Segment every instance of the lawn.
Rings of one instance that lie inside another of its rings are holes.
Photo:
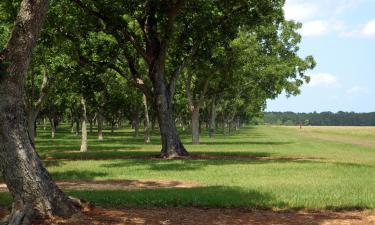
[[[207,156],[200,159],[186,160],[156,160],[145,157],[159,154],[160,142],[156,132],[152,138],[152,144],[143,144],[143,137],[134,138],[131,129],[119,129],[113,134],[106,132],[104,141],[97,141],[95,134],[90,135],[88,153],[79,153],[80,138],[69,132],[68,128],[63,126],[59,130],[54,140],[49,138],[49,132],[40,129],[36,143],[37,149],[55,180],[77,181],[82,180],[159,180],[186,181],[199,183],[200,187],[136,190],[66,191],[71,195],[86,199],[98,205],[116,207],[156,207],[175,206],[292,208],[317,209],[375,209],[375,144],[371,145],[371,139],[375,139],[374,128],[347,127],[343,128],[333,127],[294,127],[260,126],[243,128],[230,136],[217,135],[216,139],[209,139],[205,132],[202,136],[200,145],[190,145],[190,136],[182,131],[182,138],[188,150],[194,155]],[[8,194],[0,193],[2,204],[9,204],[10,198]],[[131,159],[125,157],[137,157]],[[50,160],[56,158],[61,160]]]

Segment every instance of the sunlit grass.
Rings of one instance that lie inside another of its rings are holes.
[[[310,136],[301,135],[301,130],[297,128],[259,126],[244,128],[231,136],[224,136],[219,133],[216,139],[210,139],[204,132],[200,145],[190,145],[190,137],[188,133],[182,133],[182,138],[191,153],[197,155],[222,156],[246,156],[254,159],[248,160],[221,159],[211,160],[204,159],[196,160],[149,160],[143,157],[158,154],[160,150],[160,140],[155,132],[151,144],[143,144],[143,137],[134,138],[131,130],[127,128],[118,130],[112,135],[107,130],[104,141],[98,141],[95,134],[90,135],[88,153],[79,153],[80,138],[70,133],[66,127],[62,127],[55,140],[50,139],[47,131],[40,130],[37,142],[37,149],[43,157],[74,159],[70,160],[44,161],[55,180],[60,180],[151,179],[189,181],[200,183],[203,187],[188,189],[113,191],[68,191],[72,195],[81,197],[103,206],[208,206],[225,207],[304,208],[313,209],[332,208],[336,209],[375,208],[375,148],[329,140],[324,140]],[[321,135],[340,135],[344,138],[351,132],[363,132],[364,140],[372,133],[371,128],[343,128],[304,128],[305,129],[318,130]],[[0,200],[9,201],[2,193]],[[136,159],[125,159],[131,156],[141,157]]]

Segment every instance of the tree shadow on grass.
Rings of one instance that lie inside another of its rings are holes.
[[[115,145],[117,144],[113,142],[111,146],[110,143],[90,144],[89,142],[88,151],[99,151],[120,150],[138,150],[142,148],[140,146],[126,145]],[[68,144],[64,143],[66,144],[45,145],[41,145],[37,146],[36,150],[41,152],[56,151],[72,151],[77,150],[78,152],[80,148],[80,144],[72,145],[73,144]]]
[[[131,152],[123,151],[92,151],[84,152],[75,151],[71,152],[54,152],[43,154],[41,157],[47,161],[52,160],[103,160],[122,159],[145,158],[155,157],[159,154],[157,152],[145,151],[129,151]]]
[[[51,172],[51,174],[54,180],[94,180],[94,179],[108,176],[108,173],[100,172],[82,171],[66,171],[62,172]]]
[[[296,142],[288,141],[214,141],[210,142],[200,142],[200,144],[209,145],[286,145],[295,143]]]
[[[212,207],[260,207],[264,208],[275,207],[283,207],[286,205],[281,201],[277,200],[269,194],[237,187],[215,186],[210,186],[208,187],[182,188],[155,189],[120,191],[69,191],[70,194],[76,197],[82,198],[95,203],[101,206],[124,206],[129,207],[133,206],[140,207],[176,207],[189,206]]]
[[[232,160],[224,159],[216,159],[218,160],[207,159],[169,160],[150,160],[140,159],[126,160],[113,162],[113,161],[100,166],[107,168],[125,167],[142,166],[147,166],[149,170],[162,171],[187,171],[200,170],[208,166],[216,166],[239,165],[251,165],[273,163],[322,163],[322,162],[303,159],[285,158],[275,159],[269,158],[265,159],[259,158],[254,158],[246,160],[242,160],[230,159]]]

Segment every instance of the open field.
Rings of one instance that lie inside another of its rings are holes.
[[[104,141],[97,141],[94,133],[89,138],[89,152],[79,153],[80,138],[70,133],[66,127],[60,128],[55,139],[50,139],[48,131],[40,130],[36,145],[37,149],[55,180],[62,182],[70,182],[73,187],[61,186],[71,195],[88,200],[101,207],[134,207],[138,208],[167,207],[252,208],[272,209],[335,210],[375,210],[375,145],[363,145],[375,139],[375,128],[339,127],[292,127],[260,126],[243,128],[232,136],[218,135],[216,139],[210,139],[204,133],[200,145],[185,145],[194,156],[191,160],[162,160],[155,157],[160,151],[160,142],[157,135],[152,136],[152,144],[144,145],[142,137],[134,138],[131,129],[117,130],[114,134],[106,133]],[[2,205],[9,205],[11,201],[8,193],[2,192],[0,201]],[[90,186],[111,182],[115,184],[120,182],[120,186],[109,187],[104,185],[94,188]],[[190,136],[186,134],[181,136],[185,143],[190,143]],[[130,187],[121,189],[121,185]]]

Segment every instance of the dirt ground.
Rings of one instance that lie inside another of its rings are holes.
[[[204,186],[196,182],[188,181],[181,181],[159,180],[97,180],[95,181],[58,181],[56,182],[59,187],[64,190],[86,190],[90,191],[95,190],[124,190],[145,189],[170,188],[188,188]],[[8,190],[6,184],[0,184],[0,192],[7,192]]]
[[[65,220],[57,218],[44,221],[37,221],[33,224],[50,225],[135,225],[375,225],[375,211],[313,211],[281,210],[244,209],[200,208],[187,207],[183,208],[121,208],[123,209],[94,207],[85,209],[82,216],[69,220]],[[61,181],[56,183],[63,189],[86,190],[108,190],[162,188],[184,188],[201,186],[199,183],[175,181],[151,180],[104,180],[100,181]],[[10,212],[0,208],[0,219]],[[0,192],[7,191],[6,185],[0,183]]]
[[[141,209],[119,209],[95,208],[90,211],[85,213],[84,218],[77,219],[68,221],[59,219],[33,223],[47,225],[47,224],[66,225],[131,225],[371,225],[375,224],[375,212],[365,211],[338,212],[328,211],[295,211],[291,210],[285,211],[261,210],[233,209],[213,209],[191,208],[163,208]]]

